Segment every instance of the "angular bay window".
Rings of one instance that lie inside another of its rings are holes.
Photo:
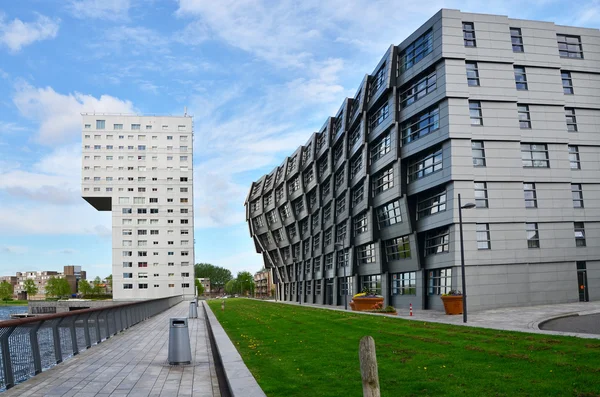
[[[363,201],[364,197],[364,185],[362,182],[359,186],[352,190],[352,206],[353,208],[361,202]]]
[[[363,166],[363,157],[361,152],[351,163],[350,175],[350,179],[353,179],[361,170]]]
[[[368,231],[368,212],[363,212],[355,217],[354,222],[354,236],[356,236],[363,233]]]
[[[384,120],[388,118],[389,114],[389,106],[388,102],[386,102],[370,116],[368,121],[369,129],[369,134],[378,126],[383,123]]]
[[[433,34],[431,29],[419,37],[404,50],[400,54],[399,61],[400,65],[399,69],[403,72],[411,68],[433,50]]]
[[[389,132],[383,136],[373,143],[370,150],[370,156],[371,164],[375,162],[381,158],[386,154],[390,152],[391,148],[391,133]]]
[[[375,175],[372,182],[373,192],[373,197],[380,193],[392,188],[394,185],[394,176],[393,165],[387,169],[382,171]]]
[[[425,234],[425,256],[433,255],[442,253],[449,252],[449,228],[447,227],[427,231]]]
[[[436,89],[436,72],[434,71],[424,76],[414,80],[408,84],[410,84],[401,95],[400,100],[400,104],[402,108],[408,106],[422,98]]]
[[[400,205],[400,200],[398,199],[379,207],[376,210],[379,229],[383,229],[384,228],[402,222],[402,219]]]
[[[416,295],[416,272],[406,272],[402,273],[396,273],[392,274],[392,295]]]
[[[412,117],[401,125],[401,135],[403,144],[407,144],[424,136],[435,130],[439,129],[439,108],[436,106],[431,108]]]
[[[435,189],[431,191],[423,193],[419,195],[419,200],[417,203],[417,220],[446,210],[446,199],[447,197],[446,190],[444,187],[440,189]]]
[[[361,289],[367,288],[375,294],[380,295],[381,295],[382,290],[381,289],[381,275],[368,275],[366,276],[362,276],[361,279]]]
[[[357,247],[357,260],[359,265],[362,265],[371,263],[375,263],[376,259],[376,252],[374,243],[370,243],[365,245]]]
[[[385,249],[386,257],[387,261],[392,261],[396,260],[407,259],[411,257],[411,252],[410,245],[409,236],[404,236],[395,238],[385,241]]]
[[[373,96],[384,84],[386,79],[387,73],[386,63],[384,62],[382,65],[373,77],[372,82],[370,86],[369,93],[369,99],[373,97]]]
[[[442,170],[443,166],[443,151],[441,147],[431,151],[420,154],[411,159],[408,164],[408,181],[409,183],[425,177],[437,171]]]

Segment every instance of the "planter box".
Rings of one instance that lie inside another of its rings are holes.
[[[374,305],[379,303],[383,304],[384,297],[356,297],[349,303],[353,311],[359,311],[372,310]]]
[[[455,315],[463,313],[463,295],[449,295],[447,296],[442,296],[441,298],[443,302],[446,315]]]

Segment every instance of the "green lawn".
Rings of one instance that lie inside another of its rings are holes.
[[[28,305],[28,301],[26,300],[11,300],[9,301],[0,301],[0,306],[26,306]]]
[[[372,316],[242,299],[227,299],[225,312],[220,311],[221,299],[208,302],[258,382],[269,397],[314,396],[363,396],[358,357],[359,338],[369,334],[375,338],[382,396],[576,396],[583,397],[600,396],[600,340],[593,340],[502,331],[412,321],[380,316]]]

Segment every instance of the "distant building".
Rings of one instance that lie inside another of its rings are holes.
[[[254,275],[255,289],[255,297],[260,298],[266,298],[271,296],[271,292],[273,288],[273,282],[272,269],[263,269]]]
[[[71,288],[71,293],[73,294],[77,293],[77,283],[81,280],[86,280],[86,272],[81,270],[81,266],[64,266],[63,272],[51,271],[39,271],[17,272],[15,276],[10,276],[0,277],[0,281],[4,279],[10,278],[15,280],[14,287],[14,295],[21,299],[40,300],[46,298],[46,284],[50,278],[66,278]],[[28,297],[25,291],[25,281],[29,279],[34,281],[38,289],[38,291],[36,295]]]
[[[198,279],[204,288],[204,295],[209,294],[211,293],[211,289],[210,278],[198,278]]]

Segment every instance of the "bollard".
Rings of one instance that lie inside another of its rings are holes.
[[[188,328],[188,322],[186,318],[170,318],[169,323],[170,322],[168,352],[168,361],[170,365],[187,364],[191,364],[191,349]]]
[[[196,303],[193,301],[191,301],[189,307],[189,316],[187,316],[191,319],[194,318],[198,318],[198,312]]]
[[[222,303],[221,308],[223,312],[225,309],[225,301],[223,300],[222,299]]]
[[[409,316],[413,316],[412,302],[411,304],[410,302],[410,312]]]

